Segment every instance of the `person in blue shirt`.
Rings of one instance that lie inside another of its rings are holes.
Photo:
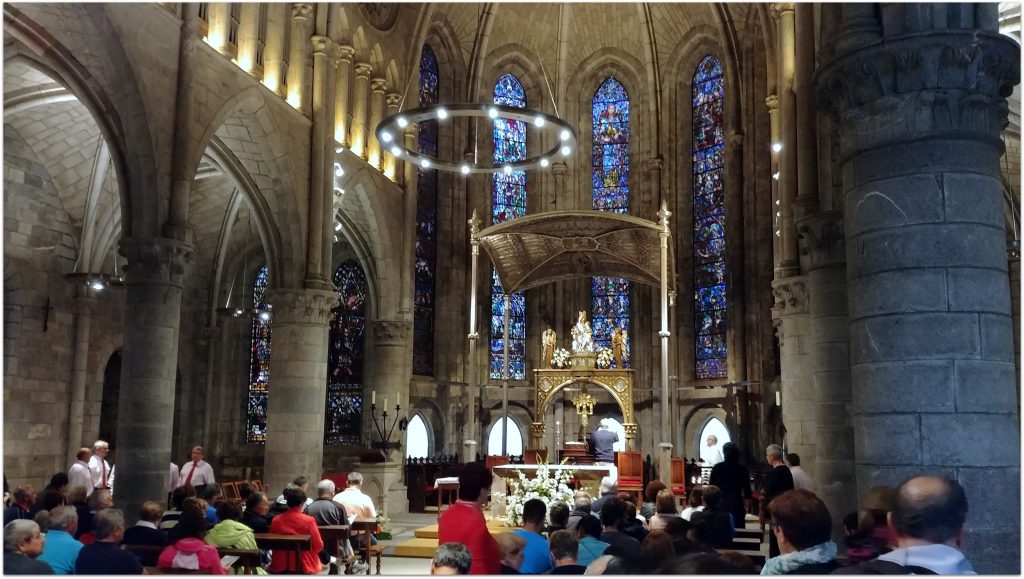
[[[523,528],[514,532],[526,541],[523,562],[519,570],[521,574],[545,574],[553,568],[550,556],[550,551],[547,540],[540,534],[544,527],[547,507],[541,499],[530,499],[523,505]]]
[[[68,505],[55,507],[49,514],[48,529],[43,552],[37,559],[50,565],[56,574],[75,574],[75,563],[84,544],[74,539],[78,524],[78,515],[75,507]]]
[[[578,545],[577,564],[585,567],[599,557],[603,555],[609,544],[600,540],[603,529],[599,519],[592,515],[587,515],[579,520],[577,527],[577,535]]]

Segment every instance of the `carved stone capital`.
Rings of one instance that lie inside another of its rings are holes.
[[[779,99],[777,95],[771,94],[766,97],[765,103],[770,113],[778,111],[779,107]]]
[[[1020,79],[1019,49],[1013,41],[997,33],[951,30],[922,36],[905,36],[840,55],[821,69],[816,80],[818,102],[822,109],[830,111],[838,118],[844,139],[843,156],[847,158],[860,150],[926,137],[958,136],[998,142],[1001,129],[1008,123],[1006,98]]]
[[[376,320],[371,323],[375,345],[400,345],[408,343],[411,339],[413,324],[410,322],[398,320]]]
[[[372,78],[370,84],[371,90],[375,93],[383,93],[387,88],[387,83],[386,79],[382,78]]]
[[[314,55],[325,56],[333,58],[337,55],[337,51],[333,41],[328,36],[311,36],[311,41]]]
[[[338,304],[338,295],[332,291],[317,290],[301,288],[273,288],[267,291],[266,302],[273,307],[273,319],[275,324],[327,325],[330,310]]]
[[[291,9],[292,18],[296,20],[307,20],[312,17],[313,9],[313,3],[293,3]]]
[[[373,68],[369,63],[356,63],[354,68],[355,76],[358,78],[368,78],[372,72]]]
[[[185,267],[193,258],[194,246],[178,241],[164,238],[151,239],[123,238],[119,245],[119,253],[128,260],[124,268],[126,285],[140,285],[163,284],[181,286]]]
[[[745,141],[745,135],[742,133],[733,131],[726,134],[726,143],[728,149],[734,151],[742,149]]]
[[[809,269],[814,269],[841,264],[845,262],[845,238],[842,215],[834,211],[811,214],[796,223],[801,255],[809,256],[808,265]]]
[[[402,95],[398,93],[391,92],[386,94],[385,101],[389,109],[395,107],[393,108],[397,108],[401,103],[402,99]]]
[[[336,47],[337,53],[337,57],[340,63],[351,63],[355,52],[355,50],[352,46],[344,45],[339,45]]]
[[[808,312],[808,294],[805,276],[793,276],[772,281],[772,288],[775,304],[772,309],[772,319],[777,319],[792,315],[804,314]]]
[[[558,176],[562,176],[566,175],[567,171],[567,167],[566,163],[562,162],[557,162],[552,165],[552,171],[554,175]]]
[[[652,172],[659,172],[663,171],[664,167],[664,159],[659,156],[647,160],[647,169]]]

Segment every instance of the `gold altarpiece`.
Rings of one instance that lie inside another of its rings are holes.
[[[608,391],[621,409],[626,439],[626,450],[632,450],[637,426],[634,420],[633,389],[635,369],[596,369],[595,355],[575,354],[570,357],[570,367],[563,368],[534,369],[535,402],[536,416],[545,416],[546,405],[554,399],[556,394],[567,387],[575,385],[585,386],[591,384]],[[541,422],[532,422],[532,448],[540,448],[545,431],[545,424]]]

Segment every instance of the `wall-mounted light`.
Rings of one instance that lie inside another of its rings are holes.
[[[780,142],[776,142],[771,145],[771,150],[776,153],[780,152],[782,149],[782,145]]]

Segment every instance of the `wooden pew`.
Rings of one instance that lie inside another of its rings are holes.
[[[308,551],[312,549],[311,535],[291,535],[267,533],[257,533],[254,535],[258,546],[262,550],[271,550],[275,551],[274,556],[278,556],[278,552],[289,552],[293,553],[294,557],[289,557],[289,563],[295,563],[286,567],[286,571],[302,574],[301,556],[303,552]]]
[[[345,573],[350,575],[351,565],[359,559],[358,555],[354,553],[346,558],[343,554],[344,550],[343,545],[347,544],[350,540],[351,536],[351,531],[349,525],[320,525],[318,528],[328,554],[336,558],[337,564],[330,569],[329,574],[342,574],[343,569]]]
[[[231,566],[236,569],[241,569],[243,574],[250,575],[256,574],[256,569],[262,566],[260,550],[235,549],[227,548],[218,548],[218,552],[221,557],[229,555],[237,556],[238,560]],[[155,558],[167,547],[151,545],[123,545],[124,549],[134,554],[142,556],[151,555]],[[194,572],[180,569],[161,569],[155,566],[147,566],[147,569],[155,569],[158,574],[189,574]]]

